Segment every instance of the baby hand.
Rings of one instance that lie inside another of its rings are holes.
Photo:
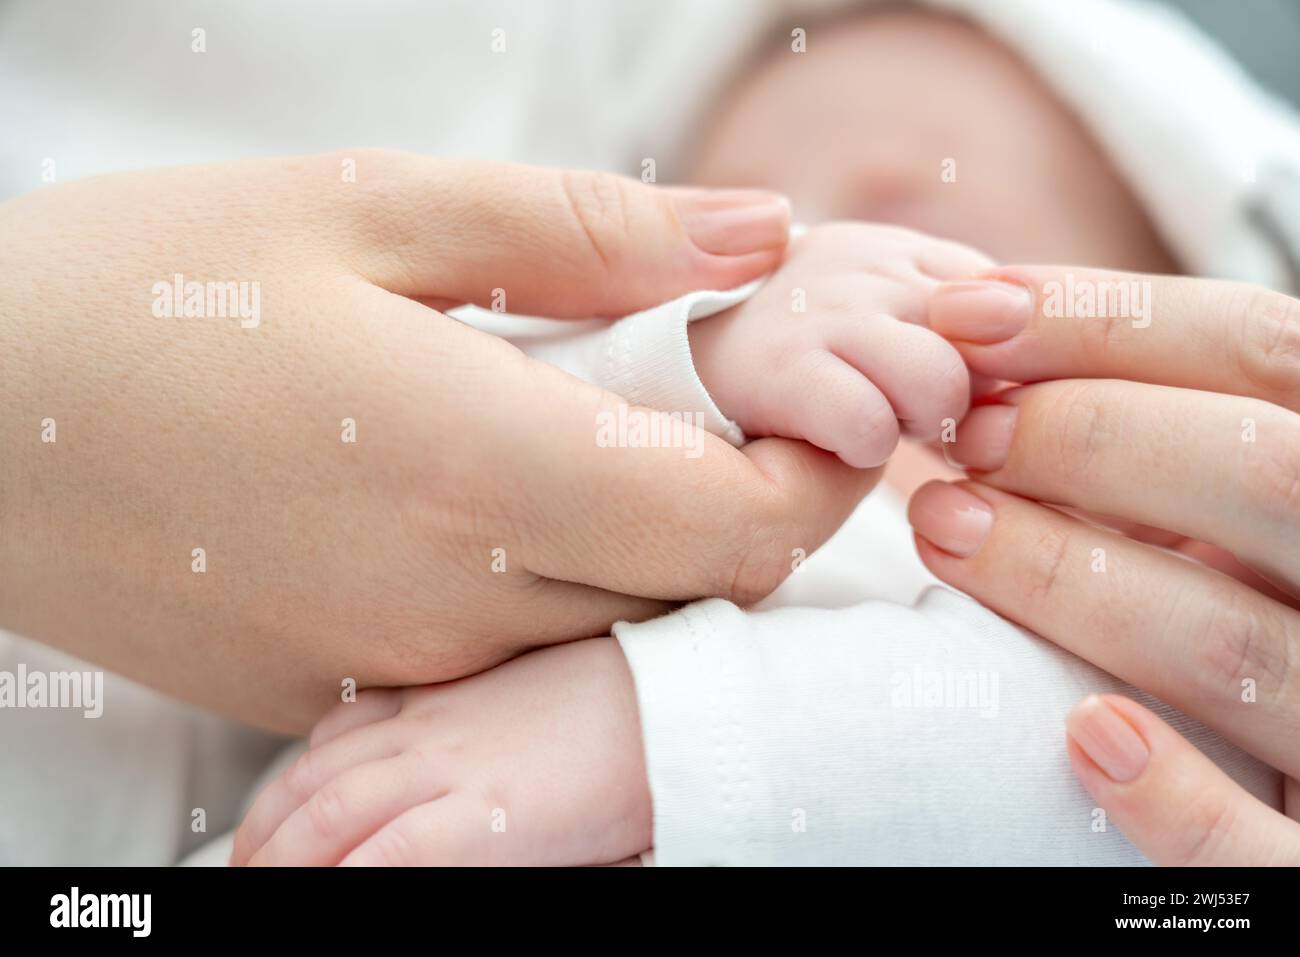
[[[722,411],[753,437],[774,435],[805,440],[837,455],[850,466],[865,468],[881,465],[890,457],[901,433],[928,441],[940,436],[946,419],[961,420],[970,401],[970,381],[966,367],[956,349],[926,326],[928,296],[940,281],[958,278],[990,267],[991,261],[967,247],[896,227],[838,222],[813,229],[792,243],[785,262],[747,302],[690,325],[689,335],[697,372]]]
[[[310,750],[261,794],[237,832],[232,865],[580,865],[622,862],[651,846],[651,808],[634,687],[621,650],[612,637],[579,641],[526,654],[482,674],[441,685],[365,691],[327,714],[313,731]]]

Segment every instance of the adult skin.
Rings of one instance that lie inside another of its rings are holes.
[[[931,303],[931,323],[956,342],[973,369],[1005,381],[1029,382],[970,412],[947,455],[970,471],[973,481],[928,484],[913,496],[909,512],[922,559],[936,575],[1004,615],[1194,716],[1288,776],[1281,800],[1291,818],[1300,816],[1300,477],[1300,301],[1268,290],[1217,281],[1049,267],[999,269],[988,281],[942,286]],[[1156,716],[1126,699],[1109,696],[1081,702],[1068,721],[1068,747],[1079,777],[1126,835],[1154,861],[1167,864],[1300,864],[1300,825],[1248,795]],[[1052,318],[1055,291],[1148,282],[1150,314],[1138,321],[1111,308],[1100,318]]]
[[[657,188],[611,176],[358,151],[345,154],[153,171],[105,177],[40,191],[0,206],[0,530],[0,626],[74,653],[192,702],[271,728],[300,733],[338,698],[340,685],[414,685],[471,674],[533,646],[607,632],[616,619],[655,616],[675,601],[714,594],[752,602],[785,577],[792,548],[820,545],[877,479],[802,443],[765,439],[738,451],[706,434],[704,456],[687,460],[679,450],[597,448],[595,415],[620,401],[435,310],[467,301],[489,306],[502,289],[511,311],[560,317],[620,316],[695,288],[728,288],[770,270],[783,253],[789,209],[773,194]],[[155,316],[156,286],[178,275],[195,282],[258,283],[258,320]]]

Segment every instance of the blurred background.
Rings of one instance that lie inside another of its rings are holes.
[[[1216,39],[1245,66],[1255,79],[1295,105],[1300,107],[1300,3],[1295,0],[1237,0],[1231,3],[1220,0],[1159,0],[1166,5],[1180,11]]]

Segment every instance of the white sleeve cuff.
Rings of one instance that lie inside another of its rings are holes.
[[[755,689],[738,687],[736,644],[741,644],[748,627],[745,613],[729,602],[716,599],[691,604],[673,614],[639,624],[617,623],[613,629],[633,673],[646,748],[647,773],[654,805],[654,845],[657,864],[716,865],[740,863],[736,858],[736,845],[744,843],[735,811],[739,804],[737,790],[749,783],[741,758],[744,744],[733,739],[743,734],[741,717],[733,708],[735,696]]]
[[[696,372],[691,352],[687,328],[690,322],[716,314],[749,298],[762,282],[758,280],[729,291],[696,291],[656,307],[621,319],[606,331],[599,360],[597,384],[637,405],[669,413],[700,413],[704,429],[738,446],[745,442],[744,432],[718,408]]]
[[[738,447],[747,441],[742,429],[718,408],[695,370],[687,329],[690,322],[711,316],[746,300],[759,288],[762,278],[728,291],[698,290],[668,302],[608,324],[583,323],[577,330],[554,321],[507,316],[463,306],[452,315],[474,327],[506,337],[531,357],[542,360],[625,399],[628,403],[671,414],[676,413]]]
[[[911,607],[873,600],[841,609],[784,608],[748,613],[721,599],[702,601],[650,622],[614,626],[636,687],[654,815],[653,846],[660,865],[1118,865],[1142,863],[1142,855],[1113,827],[1096,830],[1096,805],[1072,773],[1063,738],[1068,711],[1089,692],[1118,692],[1132,696],[1166,719],[1249,792],[1276,805],[1279,774],[1172,709],[946,588],[932,587]]]

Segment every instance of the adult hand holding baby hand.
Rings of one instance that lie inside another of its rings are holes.
[[[674,600],[717,594],[747,602],[772,589],[790,569],[791,542],[810,551],[833,531],[875,480],[802,443],[771,438],[738,451],[706,434],[703,457],[686,460],[679,449],[598,449],[595,416],[619,401],[434,310],[465,302],[557,317],[625,314],[699,287],[729,288],[768,271],[781,259],[789,222],[784,202],[766,193],[661,189],[607,175],[364,152],[123,174],[42,190],[0,206],[0,387],[6,415],[0,423],[0,625],[100,663],[190,701],[276,729],[303,730],[338,696],[341,685],[419,684],[473,673],[534,645],[605,633],[616,619],[654,616]]]
[[[909,511],[923,561],[936,575],[1002,614],[1188,713],[1287,775],[1282,815],[1253,798],[1150,711],[1118,696],[1089,697],[1070,714],[1068,747],[1080,779],[1126,835],[1157,864],[1300,864],[1300,707],[1300,301],[1271,291],[1226,282],[1045,267],[999,269],[991,281],[954,283],[939,290],[931,302],[931,325],[955,342],[973,371],[1010,382],[1029,382],[976,409],[960,424],[948,458],[970,469],[974,481],[929,484],[914,494]],[[1106,518],[1090,522],[1039,502]]]

